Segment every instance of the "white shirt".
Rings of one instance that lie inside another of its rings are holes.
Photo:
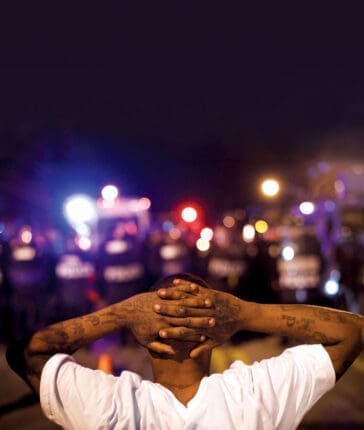
[[[72,357],[64,354],[58,354],[49,359],[42,372],[40,388],[40,398],[43,411],[48,418],[67,429],[85,430],[102,429],[191,430],[215,430],[243,429],[254,430],[283,429],[292,430],[296,428],[306,413],[320,397],[335,385],[335,373],[330,359],[325,349],[320,345],[303,345],[285,350],[280,356],[247,365],[240,361],[236,361],[223,374],[213,374],[202,379],[197,393],[185,406],[167,389],[160,384],[145,380],[133,372],[123,371],[119,377],[108,375],[101,371],[86,368],[76,363]]]

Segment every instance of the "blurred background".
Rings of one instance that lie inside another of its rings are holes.
[[[0,313],[1,371],[7,383],[0,390],[0,428],[55,428],[41,416],[38,404],[5,365],[3,354],[8,343],[53,322],[85,313],[148,289],[160,277],[184,271],[193,272],[208,280],[212,286],[246,299],[264,303],[300,303],[317,304],[364,313],[364,85],[361,71],[347,61],[348,52],[358,59],[356,23],[341,16],[341,31],[317,35],[313,29],[322,31],[320,17],[309,33],[304,26],[297,40],[280,33],[276,42],[264,17],[258,17],[265,30],[245,36],[236,30],[241,23],[223,17],[205,23],[202,12],[187,33],[181,20],[168,20],[157,30],[152,21],[135,14],[141,21],[134,27],[125,23],[125,14],[107,15],[95,9],[85,20],[84,10],[74,9],[71,19],[60,10],[48,11],[54,19],[39,14],[34,20],[27,19],[29,9],[17,15],[17,26],[5,26],[0,74]],[[364,364],[361,356],[330,395],[325,397],[300,428],[360,428],[364,423],[362,392]],[[96,368],[105,352],[113,359],[114,372],[135,367],[146,377],[151,377],[142,353],[127,332],[81,351],[81,361]],[[221,371],[238,348],[247,363],[280,352],[290,341],[240,332],[215,360],[216,369]],[[196,35],[203,21],[209,36]],[[174,22],[179,22],[174,38],[169,38]]]

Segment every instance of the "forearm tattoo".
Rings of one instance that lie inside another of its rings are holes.
[[[281,305],[280,307],[283,312],[280,318],[285,321],[285,327],[288,332],[292,331],[293,335],[299,336],[326,345],[334,345],[340,341],[340,337],[330,336],[323,332],[322,324],[325,324],[325,327],[330,327],[326,324],[334,324],[338,325],[351,323],[352,324],[362,324],[363,320],[361,316],[342,311],[328,309],[314,306],[305,306],[304,313],[309,316],[303,316],[291,315],[296,311],[302,312],[302,308],[297,308],[296,305]],[[339,336],[340,329],[338,332],[337,326],[332,326],[330,332],[334,333],[334,329]]]

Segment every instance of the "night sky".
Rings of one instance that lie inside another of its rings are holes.
[[[42,25],[31,25],[23,16],[19,17],[22,32],[13,32],[2,58],[0,136],[1,189],[12,195],[17,186],[23,187],[25,194],[39,188],[56,206],[69,191],[87,191],[92,193],[109,180],[117,182],[125,193],[151,196],[155,210],[165,210],[182,199],[197,198],[211,211],[250,204],[256,200],[257,182],[264,174],[274,174],[293,182],[304,182],[307,166],[321,159],[363,159],[364,85],[361,70],[349,64],[348,55],[358,56],[349,36],[355,38],[351,26],[341,26],[347,38],[330,38],[325,31],[317,41],[313,32],[303,33],[293,42],[283,30],[275,39],[267,26],[264,34],[256,32],[248,38],[235,30],[237,21],[209,21],[208,29],[196,36],[197,24],[192,27],[177,26],[182,31],[176,39],[171,31],[176,21],[167,21],[168,34],[143,16],[136,27],[128,26],[129,35],[124,37],[115,30],[117,18],[107,21],[104,16],[98,19],[95,11],[75,37],[75,30],[81,18],[80,11],[74,14],[72,25],[61,22],[62,32],[50,31],[54,21],[37,19]],[[122,25],[118,22],[118,31],[127,21],[124,15]]]

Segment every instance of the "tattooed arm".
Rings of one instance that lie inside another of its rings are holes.
[[[130,328],[139,343],[154,352],[169,354],[174,354],[172,347],[161,342],[158,336],[159,331],[169,326],[161,315],[157,315],[153,310],[152,304],[160,302],[156,292],[140,294],[87,315],[56,323],[34,334],[28,339],[10,346],[7,351],[7,359],[10,367],[24,379],[35,391],[39,392],[40,377],[44,365],[51,356],[57,353],[64,353],[71,354],[81,347],[86,345],[95,340],[117,331],[124,327]],[[191,318],[191,323],[198,327],[206,327],[210,318],[202,317]],[[201,335],[194,330],[192,332],[181,336],[181,340],[201,340]],[[192,306],[199,305],[201,300],[195,298],[193,303],[188,303]]]
[[[343,374],[361,351],[364,328],[364,317],[347,312],[317,306],[303,305],[271,305],[254,303],[241,300],[229,294],[198,286],[196,293],[205,299],[209,299],[214,310],[215,326],[202,331],[209,338],[191,352],[191,356],[197,356],[203,349],[210,349],[227,340],[237,331],[244,330],[287,336],[308,343],[321,343],[327,351],[333,363],[337,378]],[[177,315],[175,308],[167,302],[158,307],[158,312],[164,315],[173,316]],[[168,338],[178,336],[180,328],[175,327],[162,330],[162,337]],[[157,293],[165,299],[177,299],[172,290],[162,290]],[[183,291],[186,281],[179,280],[175,282],[176,287]],[[185,320],[197,310],[185,309],[184,314]],[[177,321],[181,325],[188,326],[188,322],[181,319]],[[183,299],[176,302],[178,308],[183,307]]]
[[[306,343],[319,343],[323,345],[327,351],[331,359],[336,374],[336,378],[339,379],[356,358],[363,348],[362,339],[364,328],[364,317],[347,312],[318,306],[304,305],[275,305],[253,304],[244,301],[243,308],[249,313],[249,308],[254,311],[250,318],[242,325],[242,329],[282,335],[290,337]]]

